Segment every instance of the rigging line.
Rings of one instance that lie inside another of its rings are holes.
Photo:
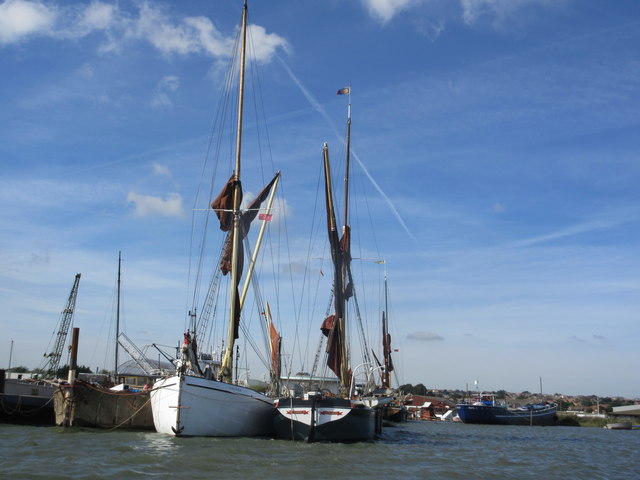
[[[248,342],[256,355],[266,368],[269,368],[267,361],[263,354],[262,350],[259,349],[255,340],[250,332],[251,322],[241,319],[239,324],[240,328],[244,335],[245,343]],[[258,291],[254,292],[257,298],[261,297],[260,293],[258,289],[256,284],[253,284],[255,289]],[[263,327],[263,323],[261,318],[259,322],[263,330],[263,337],[265,329]],[[252,310],[255,311],[256,305],[252,305]],[[247,315],[241,314],[243,318],[247,318]],[[249,315],[249,319],[252,319],[254,315]],[[261,302],[258,299],[256,303]],[[260,306],[258,303],[258,309]]]
[[[214,163],[209,184],[209,206],[213,198],[215,181],[217,174],[224,131],[224,119],[228,117],[228,113],[230,106],[230,93],[232,89],[236,61],[238,54],[239,33],[238,33],[225,79],[221,88],[222,92],[216,114],[212,117],[209,135],[205,150],[200,179],[194,200],[194,211],[199,202],[202,185],[208,163],[211,156],[211,145],[215,144],[213,155]],[[189,254],[188,279],[187,292],[191,291],[192,268],[195,270],[195,275],[191,305],[187,297],[185,312],[196,307],[199,302],[200,283],[202,276],[203,263],[205,258],[204,252],[205,248],[210,214],[206,214],[202,224],[202,234],[200,238],[198,261],[195,265],[193,263],[197,222],[197,216],[192,212],[191,235]],[[188,316],[185,320],[185,328],[189,320]],[[214,132],[216,134],[214,143]]]
[[[262,92],[260,86],[260,81],[255,52],[255,46],[253,40],[253,29],[249,28],[248,31],[248,49],[254,54],[249,56],[250,67],[249,71],[250,75],[250,80],[253,87],[251,91],[253,92],[252,100],[256,125],[258,155],[261,161],[259,163],[262,183],[266,182],[266,177],[262,160],[263,158],[260,123],[258,119],[258,113],[259,111],[257,103],[258,97],[262,99]],[[264,125],[265,133],[267,130],[266,121],[265,120]],[[273,167],[273,160],[271,157],[271,163]]]
[[[266,143],[268,158],[270,162],[272,170],[275,170],[269,134],[268,126],[265,113],[260,77],[255,55],[250,56],[251,67],[250,71],[254,94],[252,98],[256,123],[257,144],[260,161],[259,163],[262,181],[265,182],[265,177],[263,145],[261,124],[264,125],[264,134],[266,139]],[[274,254],[274,248],[270,228],[267,233],[267,237],[271,260],[275,292],[276,292],[276,310],[278,321],[281,317],[280,312],[278,269],[276,268],[275,259],[280,258],[279,254]],[[255,51],[254,41],[251,28],[248,33],[248,42],[250,50]],[[262,123],[259,119],[259,112],[262,112]],[[268,338],[265,334],[265,343],[268,343]],[[283,213],[282,218],[286,217],[282,208]],[[262,107],[258,108],[258,101]],[[261,254],[264,259],[264,250]],[[265,322],[260,321],[261,325]],[[266,333],[266,324],[264,327]]]
[[[256,268],[251,278],[251,283],[254,293],[254,300],[259,312],[266,308],[262,293],[260,289],[258,280],[259,274]],[[262,333],[264,344],[264,352],[269,352],[268,336],[266,324],[259,313],[259,321],[258,322]],[[248,238],[247,238],[246,232],[243,241],[245,248],[245,255],[249,260],[253,257],[252,249]],[[260,259],[261,258],[256,258],[256,264]]]
[[[254,96],[254,107],[256,110],[256,120],[258,111],[262,112],[267,151],[272,170],[276,170],[274,163],[268,126],[266,119],[266,110],[264,106],[264,97],[262,94],[262,87],[258,68],[251,68],[252,79],[257,85],[256,91],[260,94]],[[271,254],[272,270],[274,273],[274,283],[276,295],[276,301],[275,310],[277,318],[278,330],[282,332],[282,322],[279,320],[282,318],[280,297],[279,293],[280,289],[280,280],[279,282],[280,270],[276,267],[275,260],[280,258],[280,250],[281,242],[277,246],[278,254],[274,256],[272,240],[269,234],[269,247]],[[284,181],[279,188],[283,195],[278,196],[278,202],[281,203],[282,221],[279,225],[284,231],[284,235],[281,234],[281,238],[284,237],[289,265],[292,265],[291,252],[291,247],[288,240],[288,226],[287,222],[284,183]],[[294,287],[293,274],[292,269],[289,269],[289,277],[291,288],[291,296],[294,312],[296,312],[296,291]],[[260,153],[260,158],[262,158],[262,142],[260,139],[260,128],[257,129],[259,139],[258,146]],[[254,48],[252,29],[249,29],[249,42],[252,49]],[[262,171],[263,183],[265,175],[263,167],[263,162],[260,163]],[[255,54],[252,58],[252,65],[257,64]],[[259,110],[255,104],[258,99],[261,105]],[[293,320],[298,324],[299,316]],[[255,122],[259,127],[259,121]]]
[[[307,255],[304,282],[309,275],[309,288],[311,288],[311,265],[312,253],[323,222],[317,220],[318,216],[318,210],[320,191],[322,183],[324,177],[321,169],[318,170],[318,175],[316,189],[316,197],[314,203],[314,207],[309,238],[309,245]],[[307,309],[310,313],[307,319],[307,331],[304,355],[307,356],[309,352],[312,328],[315,321],[315,306],[317,303],[321,278],[320,275],[316,275],[316,280],[315,295],[312,302],[310,292],[308,297],[311,307]],[[302,356],[302,346],[300,342],[300,365],[305,365]],[[327,243],[323,241],[323,259],[325,255]],[[298,328],[298,324],[296,324],[296,339],[298,339],[299,333]],[[298,308],[302,309],[302,300]],[[304,293],[304,284],[303,286],[303,295]],[[299,313],[298,318],[301,318]]]
[[[287,73],[303,94],[307,100],[316,111],[321,114],[324,119],[334,131],[335,135],[339,141],[344,143],[344,139],[339,136],[337,128],[334,123],[327,113],[325,109],[302,84],[281,56],[276,53],[275,56],[281,63]],[[394,216],[401,226],[412,240],[417,243],[417,239],[410,230],[389,198],[371,175],[355,151],[351,148],[351,154],[355,159],[375,188],[382,197]]]
[[[357,325],[359,329],[360,338],[361,344],[361,348],[363,351],[363,359],[365,363],[371,364],[371,359],[369,353],[369,349],[365,331],[360,313],[359,304],[357,297],[355,290],[353,295],[356,312]]]

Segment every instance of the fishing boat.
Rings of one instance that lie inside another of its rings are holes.
[[[352,369],[349,354],[347,332],[347,311],[348,301],[353,295],[353,284],[351,272],[350,235],[350,227],[348,221],[349,162],[351,111],[349,103],[347,123],[345,194],[342,234],[339,238],[332,187],[328,145],[324,143],[323,154],[323,162],[328,236],[333,268],[333,304],[334,312],[323,321],[321,329],[327,340],[327,367],[340,379],[337,395],[321,391],[306,392],[301,396],[282,397],[277,399],[274,420],[274,427],[278,438],[311,442],[350,442],[371,440],[381,433],[382,416],[381,409],[372,407],[372,398],[365,398],[356,391],[355,373]],[[337,93],[350,93],[350,86]],[[364,367],[372,369],[370,363]]]
[[[195,305],[189,315],[189,328],[185,333],[175,374],[156,381],[150,394],[154,425],[158,432],[176,436],[244,437],[272,435],[273,398],[251,388],[239,380],[237,368],[234,376],[234,352],[241,325],[241,313],[247,290],[251,280],[256,257],[263,234],[270,217],[271,202],[279,179],[279,171],[245,210],[241,210],[242,191],[241,180],[241,156],[244,94],[244,79],[247,31],[247,4],[245,0],[241,19],[237,123],[234,172],[219,195],[211,204],[210,212],[215,212],[221,230],[227,233],[218,271],[229,276],[229,289],[227,333],[221,360],[213,354],[204,354],[199,348],[205,329],[206,316],[204,312],[215,310],[215,296],[212,292],[217,281],[212,282],[199,318]],[[245,279],[244,287],[240,293],[240,280],[243,272],[244,240],[253,221],[268,197],[266,209],[261,216],[262,224]]]
[[[106,376],[80,374],[68,382],[61,383],[59,387],[53,394],[53,401],[56,425],[66,427],[85,427],[154,430],[149,394],[149,389],[153,379],[159,377],[159,371],[153,371],[152,367],[143,363],[146,359],[124,333],[120,332],[121,265],[121,252],[119,252],[118,261],[116,307],[114,382]],[[121,345],[128,345],[127,351],[143,370],[144,375],[138,375],[141,385],[130,385],[119,371],[119,349]],[[139,355],[135,355],[135,349]]]
[[[495,395],[489,394],[481,393],[475,401],[471,403],[457,404],[457,413],[459,418],[463,423],[478,424],[513,425],[527,425],[548,426],[555,425],[557,421],[557,404],[553,402],[544,402],[527,404],[522,406],[513,408],[503,404],[498,404],[495,399]]]

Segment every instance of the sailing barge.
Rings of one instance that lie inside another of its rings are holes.
[[[321,392],[309,392],[301,396],[279,398],[276,402],[276,410],[274,418],[274,427],[278,438],[311,442],[351,442],[372,440],[381,433],[382,423],[382,410],[371,406],[372,402],[355,394],[354,373],[348,352],[347,323],[348,301],[354,293],[351,269],[351,230],[348,221],[349,168],[351,109],[349,103],[347,121],[345,190],[343,222],[340,236],[334,203],[328,145],[324,143],[323,158],[327,230],[333,268],[333,314],[324,319],[321,329],[327,340],[327,366],[339,379],[338,396],[328,395]],[[350,94],[350,87],[338,90],[338,94]]]

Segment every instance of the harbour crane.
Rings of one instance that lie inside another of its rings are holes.
[[[65,345],[67,336],[73,317],[80,278],[82,274],[78,273],[75,277],[75,280],[64,309],[61,314],[54,347],[52,351],[43,355],[48,360],[43,368],[47,376],[55,375],[59,367],[63,349]]]

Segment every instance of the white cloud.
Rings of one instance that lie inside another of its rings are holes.
[[[263,63],[267,63],[275,53],[278,47],[282,48],[283,50],[288,51],[289,47],[285,39],[276,34],[268,34],[263,27],[255,25],[251,25],[250,30],[250,36],[253,51],[256,61]]]
[[[123,51],[126,43],[134,41],[145,41],[163,53],[169,55],[179,55],[202,54],[218,58],[231,57],[236,34],[226,36],[219,32],[208,17],[201,16],[176,19],[166,12],[166,7],[162,4],[147,2],[140,3],[137,12],[132,13],[124,11],[117,3],[113,4],[95,1],[84,7],[62,7],[55,9],[40,1],[8,0],[0,6],[0,44],[16,43],[33,35],[46,35],[56,39],[77,39],[97,31],[102,31],[106,38],[100,49],[101,53]],[[256,60],[263,63],[269,61],[278,48],[288,50],[288,45],[285,39],[274,33],[267,33],[262,26],[252,25],[250,31],[252,45],[255,51]]]
[[[104,30],[111,26],[115,19],[116,6],[99,2],[92,2],[82,13],[80,23],[88,30]]]
[[[145,3],[141,6],[139,20],[132,25],[132,30],[128,33],[133,37],[147,40],[155,47],[164,53],[169,54],[175,53],[180,54],[185,54],[194,53],[200,50],[200,44],[197,33],[193,29],[188,26],[177,24],[173,24],[167,15],[160,9],[153,8],[150,4]]]
[[[182,216],[184,212],[182,201],[182,197],[176,193],[169,193],[166,199],[152,196],[138,194],[134,192],[130,192],[127,196],[127,202],[134,204],[134,214],[139,217],[156,215],[171,216]]]
[[[6,0],[0,7],[0,44],[8,44],[18,42],[31,35],[44,34],[49,32],[56,19],[56,12],[52,9],[38,2],[27,1],[23,0]]]
[[[185,24],[192,29],[193,41],[198,43],[204,51],[215,57],[226,56],[230,54],[233,44],[233,38],[225,38],[217,31],[215,27],[209,19],[205,17],[189,17],[184,20]]]
[[[419,0],[363,0],[371,15],[379,19],[381,22],[386,23],[401,11],[407,9],[414,4],[419,3]]]

